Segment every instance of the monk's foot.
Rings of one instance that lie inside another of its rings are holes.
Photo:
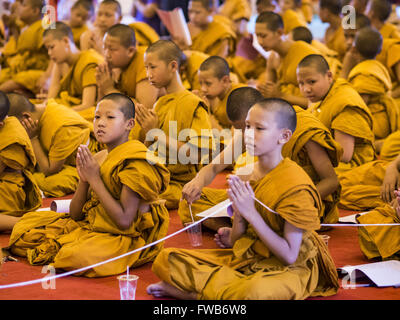
[[[161,282],[155,283],[148,286],[146,290],[148,294],[152,295],[157,298],[166,297],[168,296],[171,297],[184,300],[192,300],[196,299],[196,294],[194,293],[189,292],[185,292],[173,286],[166,282],[162,281]]]
[[[221,229],[220,227],[215,235],[214,240],[220,248],[231,248],[232,246],[230,239],[232,228],[228,227],[222,227]]]

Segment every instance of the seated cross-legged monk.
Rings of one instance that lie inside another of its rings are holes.
[[[251,173],[233,175],[228,178],[229,187],[228,194],[232,202],[233,224],[231,235],[233,249],[210,249],[194,250],[171,248],[162,250],[153,263],[152,270],[162,280],[147,287],[147,292],[155,297],[170,296],[181,299],[239,300],[250,299],[303,299],[317,295],[327,296],[336,294],[339,287],[337,272],[333,261],[325,245],[314,230],[320,228],[319,215],[321,208],[321,199],[315,186],[305,171],[290,159],[282,157],[282,147],[290,138],[296,127],[296,111],[286,102],[279,99],[266,99],[254,105],[247,114],[245,135],[246,147],[250,153],[258,158]],[[270,209],[259,204],[256,199]],[[269,128],[264,131],[259,128]]]
[[[0,232],[11,231],[13,225],[17,220],[21,216],[26,212],[35,210],[41,205],[42,201],[40,191],[33,178],[34,169],[36,160],[31,142],[24,128],[16,117],[8,117],[9,107],[9,101],[5,93],[0,91],[0,195],[1,204],[0,207]]]
[[[159,200],[159,195],[168,185],[169,173],[165,166],[160,163],[160,159],[148,154],[147,149],[141,142],[129,139],[129,133],[134,125],[135,107],[130,98],[116,92],[105,97],[97,104],[94,123],[96,138],[108,148],[93,156],[85,145],[80,145],[77,157],[77,167],[79,175],[79,185],[70,204],[69,213],[43,212],[31,212],[26,214],[15,224],[10,238],[9,247],[12,253],[26,257],[31,265],[48,264],[56,269],[73,270],[92,265],[128,252],[165,237],[168,231],[169,215],[163,201]],[[164,244],[160,243],[147,249],[114,261],[88,269],[78,274],[87,277],[98,277],[114,275],[126,271],[127,266],[135,267],[151,261],[157,256]]]

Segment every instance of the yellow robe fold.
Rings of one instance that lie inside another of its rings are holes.
[[[383,260],[392,260],[390,259],[400,260],[400,230],[399,226],[371,226],[367,227],[359,227],[358,230],[360,249],[368,259],[379,258]],[[389,204],[387,204],[357,218],[358,222],[362,224],[379,224],[400,223],[400,220],[395,211]]]
[[[8,167],[0,175],[0,214],[16,216],[21,216],[26,212],[35,210],[41,206],[42,200],[39,188],[33,178],[33,174],[36,160],[31,142],[24,128],[16,117],[7,117],[4,122],[4,126],[0,128],[0,162]]]
[[[192,44],[190,48],[192,50],[199,51],[207,54],[211,56],[216,55],[220,52],[221,48],[221,41],[227,39],[228,39],[229,43],[229,51],[228,56],[232,57],[234,54],[236,46],[236,35],[233,30],[223,23],[214,19],[208,26],[205,30],[203,30],[198,34],[196,36],[192,36]]]
[[[94,264],[145,246],[166,236],[168,230],[169,218],[168,212],[163,203],[159,201],[158,196],[168,185],[169,177],[168,171],[157,158],[149,155],[145,146],[137,141],[129,141],[111,150],[100,169],[101,177],[107,189],[114,198],[119,201],[123,185],[128,187],[139,195],[141,201],[150,205],[150,212],[138,212],[138,217],[127,230],[120,230],[109,216],[95,193],[90,190],[90,196],[83,208],[84,219],[80,221],[74,221],[67,213],[43,212],[39,213],[35,212],[27,214],[16,224],[10,238],[10,250],[15,254],[27,257],[29,262],[34,265],[43,264],[51,264],[54,268],[66,270],[74,270]],[[162,248],[163,242],[144,250],[109,263],[92,268],[79,274],[88,277],[99,277],[119,274],[125,271],[127,266],[136,267],[153,260]]]
[[[400,62],[400,39],[383,39],[382,49],[380,54],[377,55],[376,60],[382,63],[386,67],[389,72],[391,78],[392,84],[392,91],[397,90],[400,85],[400,79],[397,78],[394,68],[396,64]],[[394,98],[399,107],[400,109],[400,98]]]
[[[137,21],[130,24],[128,25],[135,31],[136,41],[138,46],[148,47],[151,44],[159,40],[159,36],[155,30],[149,25],[146,23]]]
[[[307,24],[303,17],[300,13],[290,9],[288,10],[287,10],[282,14],[281,15],[283,21],[284,29],[284,33],[288,35],[291,31],[297,27],[307,27]]]
[[[200,90],[201,88],[198,78],[198,72],[202,63],[210,56],[200,51],[193,51],[189,50],[184,52],[187,58],[184,64],[184,70],[180,73],[182,82],[187,90]]]
[[[387,22],[386,22],[379,31],[384,39],[400,39],[400,33],[397,27],[391,23]]]
[[[348,75],[348,81],[360,95],[365,94],[370,95],[370,101],[368,105],[373,117],[373,129],[376,139],[384,139],[390,134],[400,129],[400,107],[396,104],[395,100],[391,97],[389,92],[392,86],[390,76],[385,66],[376,60],[365,60],[354,67]]]
[[[146,70],[144,64],[144,54],[146,49],[143,47],[138,47],[137,50],[127,68],[123,70],[117,83],[116,84],[116,88],[124,94],[132,98],[136,98],[136,88],[137,84],[143,80],[147,80],[147,75]]]
[[[79,47],[80,49],[80,38],[83,33],[89,29],[87,25],[86,24],[80,27],[71,28],[72,34],[73,34],[73,38],[74,42],[78,49]]]
[[[340,201],[340,207],[345,209],[361,211],[375,208],[384,204],[380,196],[381,188],[389,161],[381,160],[376,160],[354,168],[345,172],[340,175],[340,182],[342,186],[342,191]]]
[[[304,230],[302,242],[298,257],[295,263],[289,266],[284,265],[264,244],[250,224],[245,232],[235,243],[232,249],[214,249],[192,250],[170,248],[162,250],[153,264],[152,270],[162,280],[182,290],[197,293],[197,299],[227,300],[258,299],[262,300],[277,299],[304,299],[310,296],[322,295],[326,296],[335,294],[339,286],[335,266],[326,246],[318,237],[314,230],[320,227],[318,216],[321,209],[321,201],[318,193],[310,178],[299,166],[289,159],[285,159],[275,168],[259,181],[251,181],[257,199],[280,214],[271,213],[255,202],[256,208],[265,221],[278,235],[282,236],[285,221]]]
[[[380,159],[391,161],[395,159],[400,153],[400,131],[397,131],[388,136],[385,140],[382,147],[380,155]]]
[[[318,50],[309,44],[303,41],[295,41],[284,58],[280,60],[280,65],[278,71],[278,75],[277,75],[281,92],[290,94],[298,96],[302,96],[298,87],[297,76],[296,70],[298,65],[302,59],[311,54],[321,54]]]
[[[227,0],[218,8],[218,12],[219,14],[229,18],[230,20],[235,21],[242,19],[244,19],[249,20],[251,16],[251,10],[250,3],[246,0]]]
[[[159,127],[167,137],[172,137],[179,141],[189,143],[194,146],[202,149],[208,155],[213,149],[213,143],[211,125],[206,106],[202,100],[191,92],[186,90],[176,93],[168,94],[159,98],[153,107],[159,119]],[[201,163],[195,164],[188,163],[183,164],[180,159],[185,156],[174,154],[165,149],[156,142],[150,148],[157,147],[154,151],[165,162],[167,167],[171,174],[171,180],[168,188],[160,197],[167,200],[166,205],[168,209],[174,209],[178,207],[181,196],[183,185],[193,179],[201,167]],[[141,140],[145,139],[139,124],[136,124],[131,133],[130,138]]]
[[[43,149],[49,160],[55,161],[66,160],[61,171],[55,174],[46,177],[43,173],[37,172],[33,175],[36,181],[45,196],[58,197],[73,193],[76,189],[79,179],[76,169],[76,155],[78,147],[82,144],[89,144],[90,124],[77,113],[69,108],[65,106],[58,104],[53,100],[49,100],[46,108],[39,121],[40,130],[39,139]]]
[[[372,126],[373,125],[372,114],[361,97],[349,83],[343,79],[337,79],[332,85],[328,93],[322,101],[314,105],[311,110],[324,125],[334,134],[334,130],[338,130],[355,137],[355,142],[353,156],[349,163],[340,163],[336,170],[338,174],[353,167],[372,161],[376,159],[376,154],[374,146],[374,136]]]
[[[104,58],[98,52],[93,49],[90,49],[85,51],[80,52],[79,57],[60,81],[60,88],[56,98],[54,99],[59,103],[71,107],[82,103],[82,95],[83,91],[86,87],[93,86],[97,88],[96,71],[97,66],[103,62]],[[83,117],[90,122],[93,121],[95,106],[78,112]]]
[[[2,75],[0,78],[2,83],[8,80],[12,80],[22,85],[26,88],[34,92],[37,81],[47,68],[49,62],[49,58],[46,50],[43,45],[43,39],[42,35],[43,33],[42,20],[38,20],[32,24],[23,28],[15,44],[15,54],[8,57],[7,59],[5,68],[1,70]]]

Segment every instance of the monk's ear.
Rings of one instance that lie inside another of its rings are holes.
[[[136,47],[132,46],[131,45],[128,49],[128,54],[129,58],[132,58],[135,54],[137,50]]]
[[[280,36],[278,37],[282,37],[284,34],[284,29],[282,28],[280,28],[275,32]]]
[[[331,82],[333,81],[333,75],[331,70],[328,70],[326,74],[326,76],[330,83]]]
[[[221,80],[222,80],[224,84],[230,84],[231,80],[230,79],[230,75],[226,75],[224,76],[223,76]]]
[[[23,112],[21,115],[20,120],[32,118],[32,114],[29,112]]]
[[[284,129],[281,134],[279,141],[280,144],[284,144],[288,142],[292,136],[292,131],[288,129]]]
[[[171,67],[172,71],[178,71],[176,70],[180,71],[179,70],[178,62],[174,60],[170,62],[169,66]]]
[[[129,119],[129,120],[127,124],[127,128],[129,131],[133,129],[135,125],[135,120],[136,119],[133,118]]]
[[[1,129],[4,125],[4,121],[2,121],[4,120],[0,121],[0,127]]]

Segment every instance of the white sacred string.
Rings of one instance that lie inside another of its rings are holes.
[[[227,207],[222,207],[211,213],[205,217],[197,221],[192,224],[177,231],[163,238],[146,245],[142,247],[107,260],[102,261],[92,265],[60,274],[52,276],[48,276],[43,278],[27,281],[3,285],[0,285],[0,289],[5,289],[18,287],[36,284],[41,283],[64,277],[85,271],[117,260],[135,253],[148,248],[166,240],[194,226],[215,215]],[[340,224],[321,224],[321,226],[347,226],[351,227],[370,226],[396,226],[400,225],[400,223],[384,224]],[[273,213],[278,214],[278,213],[270,208],[254,197],[252,198],[269,211]]]

